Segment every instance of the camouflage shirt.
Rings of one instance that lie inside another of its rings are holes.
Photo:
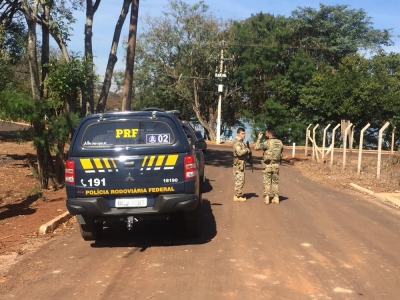
[[[261,144],[259,140],[258,139],[255,145],[255,150],[259,150],[262,149],[263,151],[263,160],[264,162],[268,160],[271,163],[280,163],[280,161],[282,157],[283,148],[283,144],[280,140],[275,138],[271,138],[262,143]]]
[[[236,136],[236,138],[233,144],[233,156],[238,158],[241,159],[245,159],[248,152],[249,153],[250,151],[246,145],[240,137]]]

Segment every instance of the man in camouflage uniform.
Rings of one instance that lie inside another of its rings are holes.
[[[245,167],[247,155],[251,154],[251,150],[246,146],[244,142],[245,134],[245,129],[241,127],[237,129],[237,135],[233,144],[233,172],[235,183],[235,187],[234,202],[246,202],[246,198],[242,194],[242,190],[244,185],[245,179]]]
[[[278,186],[279,172],[279,168],[282,156],[283,149],[283,145],[281,141],[275,137],[275,131],[272,129],[267,129],[265,134],[268,139],[262,143],[260,141],[263,135],[262,133],[259,133],[257,141],[255,145],[255,150],[263,149],[263,157],[262,161],[263,171],[264,198],[264,203],[268,205],[270,202],[270,192],[272,192],[273,198],[271,203],[279,204],[279,191]]]

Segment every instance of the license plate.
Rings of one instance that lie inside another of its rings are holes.
[[[147,198],[143,197],[138,197],[140,198],[116,198],[115,202],[115,206],[118,208],[138,207],[146,207],[147,205]]]

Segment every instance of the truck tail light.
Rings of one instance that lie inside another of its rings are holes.
[[[68,184],[75,184],[75,162],[72,160],[67,160],[65,166],[65,182]]]
[[[196,175],[197,177],[197,170],[196,161],[193,155],[188,155],[184,157],[184,179],[187,180],[194,178]]]

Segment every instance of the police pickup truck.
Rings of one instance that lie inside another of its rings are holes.
[[[205,142],[189,137],[184,124],[174,114],[155,109],[141,111],[115,112],[88,115],[82,118],[76,129],[71,141],[65,168],[65,177],[67,198],[66,205],[69,212],[77,217],[81,234],[84,240],[100,239],[105,222],[126,222],[127,229],[131,229],[134,222],[169,219],[172,214],[179,215],[183,221],[186,236],[195,237],[200,235],[201,223],[200,208],[202,200],[201,186],[204,178],[204,162],[199,161],[199,153],[206,148]]]

